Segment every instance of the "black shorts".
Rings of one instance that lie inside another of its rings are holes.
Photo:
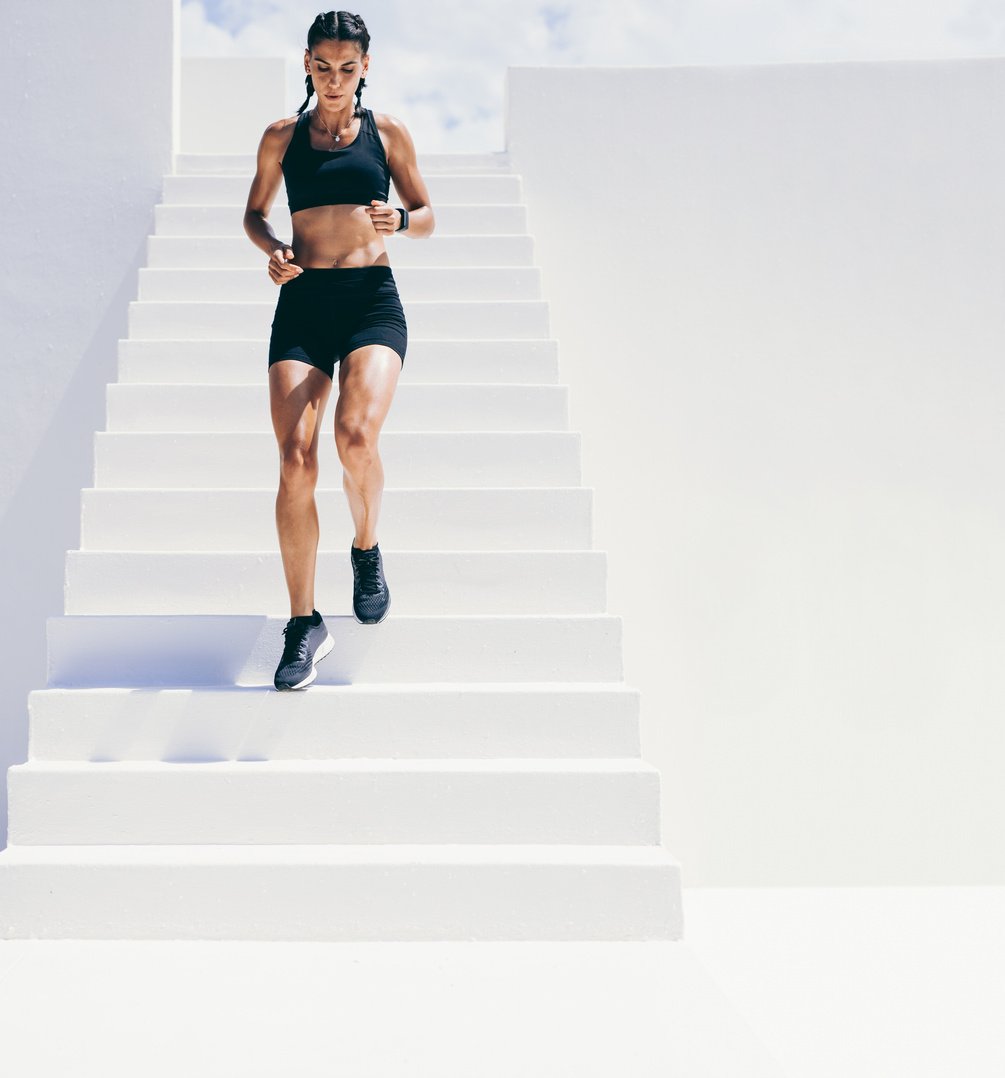
[[[335,364],[352,350],[370,344],[388,345],[399,355],[403,367],[407,343],[407,325],[391,266],[386,264],[343,268],[304,268],[302,273],[282,285],[271,327],[268,365],[287,358],[299,359],[321,369],[333,379]]]

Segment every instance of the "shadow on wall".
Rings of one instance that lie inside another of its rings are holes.
[[[7,843],[7,767],[27,759],[28,733],[27,693],[47,685],[46,617],[64,614],[64,579],[66,550],[80,548],[81,488],[93,485],[94,431],[103,430],[106,422],[106,384],[117,380],[117,342],[128,335],[128,303],[136,298],[138,269],[146,263],[146,239],[144,235],[114,291],[108,295],[104,314],[74,368],[60,403],[0,521],[0,565],[2,569],[3,652],[4,675],[0,698],[0,765],[3,775],[0,785],[0,830],[4,848]],[[45,355],[45,326],[23,327],[22,339],[35,339],[39,355]]]

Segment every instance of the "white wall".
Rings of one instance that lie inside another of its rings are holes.
[[[5,256],[0,262],[0,339],[3,343],[4,386],[0,399],[0,622],[3,676],[0,680],[0,832],[6,836],[6,768],[27,758],[27,693],[46,684],[45,617],[62,614],[65,550],[80,546],[80,489],[93,483],[93,432],[105,427],[105,385],[116,378],[117,340],[127,335],[127,303],[136,297],[137,270],[143,263],[164,173],[172,171],[174,96],[173,73],[177,63],[179,0],[118,0],[89,5],[56,0],[43,5],[11,0],[4,5],[0,58],[0,189],[5,210]]]
[[[642,689],[643,754],[662,770],[666,844],[682,859],[685,884],[1005,883],[1005,414],[1004,139],[1005,59],[639,69],[511,68],[507,85],[508,150],[522,175],[575,429],[583,431],[584,483],[596,487],[596,545],[610,554],[609,610],[624,617],[626,680]]]
[[[282,57],[187,57],[183,59],[180,83],[181,121],[178,134],[180,152],[188,154],[232,154],[255,155],[266,125],[293,113],[284,111],[283,105],[286,95],[286,63]],[[302,94],[295,108],[304,100]]]

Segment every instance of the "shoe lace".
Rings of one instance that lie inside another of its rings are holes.
[[[383,590],[383,580],[378,552],[374,550],[368,550],[357,553],[355,566],[359,577],[359,589],[362,594],[377,594]]]
[[[306,661],[308,652],[308,636],[310,625],[305,622],[298,622],[290,619],[282,631],[285,638],[283,661],[288,662],[295,659],[302,662]]]

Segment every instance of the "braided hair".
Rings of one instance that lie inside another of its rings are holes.
[[[346,41],[354,41],[358,43],[362,56],[367,54],[370,40],[369,33],[361,16],[340,10],[319,13],[308,31],[307,46],[309,51],[321,40]],[[311,74],[307,73],[305,81],[307,98],[297,111],[298,115],[306,109],[315,91]],[[353,116],[360,115],[362,89],[365,87],[365,77],[361,77],[355,93],[356,99]]]

